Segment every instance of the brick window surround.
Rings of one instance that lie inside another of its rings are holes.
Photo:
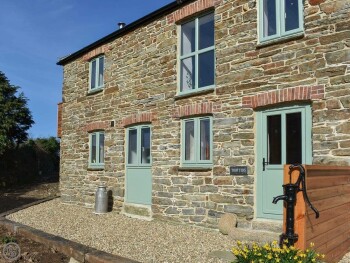
[[[98,47],[90,51],[86,54],[83,56],[83,60],[85,61],[89,61],[93,58],[103,54],[111,49],[111,48],[106,45],[104,45],[99,47]]]
[[[139,113],[130,115],[122,119],[120,127],[125,127],[133,124],[142,123],[150,123],[155,120],[156,120],[156,113],[148,112],[142,112],[144,113]]]
[[[174,118],[181,118],[191,116],[212,114],[216,112],[220,112],[221,110],[221,103],[219,102],[215,102],[215,104],[212,102],[201,102],[203,103],[186,104],[188,105],[177,106],[174,110],[172,116]]]
[[[94,131],[97,130],[104,130],[108,128],[110,124],[109,123],[108,121],[99,121],[101,122],[96,122],[90,123],[86,125],[83,127],[83,131],[88,132]]]
[[[223,0],[199,0],[191,3],[179,9],[167,16],[167,20],[169,24],[178,22],[185,18],[192,16],[197,13],[216,6],[220,4]]]
[[[324,85],[318,85],[314,86],[306,86],[294,87],[271,91],[249,96],[244,96],[242,99],[242,108],[252,108],[254,109],[260,107],[281,103],[285,102],[300,101],[323,99],[325,94],[325,90]]]
[[[313,6],[316,5],[318,5],[326,1],[324,0],[309,0],[309,4]]]

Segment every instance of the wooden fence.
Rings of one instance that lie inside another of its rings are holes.
[[[350,252],[350,167],[311,165],[305,165],[307,193],[311,202],[320,213],[320,216],[317,220],[314,213],[305,202],[301,191],[297,196],[297,203],[295,209],[295,231],[298,235],[298,239],[295,245],[301,249],[305,249],[309,247],[311,242],[315,244],[314,249],[318,252],[326,255],[325,262],[337,262],[348,252]],[[290,183],[290,174],[289,165],[285,165],[284,170],[284,183]],[[299,170],[296,169],[291,172],[292,183],[295,183],[299,175]]]

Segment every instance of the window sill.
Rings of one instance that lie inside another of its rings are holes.
[[[197,90],[192,92],[184,93],[177,94],[174,98],[176,100],[190,97],[195,96],[206,94],[214,92],[215,88],[216,87],[209,87],[211,88],[201,89]]]
[[[200,167],[182,166],[183,167],[179,167],[178,170],[179,171],[204,171],[202,172],[208,171],[212,171],[212,166],[208,167]]]
[[[98,166],[94,167],[90,166],[87,168],[87,171],[103,171],[104,170],[104,166]]]
[[[289,42],[289,41],[297,39],[302,38],[305,36],[305,31],[297,33],[291,35],[279,37],[280,38],[276,38],[269,40],[264,41],[257,44],[257,48],[261,48],[272,45],[276,44],[280,44],[285,42]]]
[[[102,92],[104,87],[99,87],[101,88],[96,88],[92,90],[89,90],[87,94],[88,95],[92,95],[97,93]]]

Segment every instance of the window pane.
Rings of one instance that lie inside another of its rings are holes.
[[[299,28],[299,13],[298,0],[285,0],[285,31],[287,31]]]
[[[276,0],[264,0],[263,3],[263,36],[265,37],[269,36],[274,35],[277,33],[276,26]]]
[[[214,44],[214,15],[213,13],[200,18],[199,19],[199,49],[202,49],[213,46]]]
[[[215,84],[214,83],[215,68],[214,63],[215,58],[214,57],[214,51],[208,51],[210,52],[206,52],[199,55],[199,88],[211,85]]]
[[[210,142],[211,138],[210,131],[210,120],[208,119],[202,119],[204,120],[200,120],[200,160],[210,160]]]
[[[105,134],[101,133],[99,135],[99,163],[104,163],[104,135]]]
[[[150,128],[142,128],[141,131],[141,163],[146,163],[146,164],[150,163]]]
[[[194,89],[195,87],[195,82],[194,78],[195,70],[195,58],[194,56],[182,60],[181,63],[181,91],[185,91]]]
[[[91,163],[95,163],[97,162],[96,157],[97,159],[96,152],[97,154],[97,149],[96,144],[97,146],[96,139],[96,134],[92,134],[91,137],[91,150],[90,154],[91,158],[90,161]]]
[[[281,115],[275,115],[273,116],[268,116],[267,119],[267,129],[268,129],[267,133],[268,153],[268,160],[269,164],[281,164],[282,162],[281,140]]]
[[[96,87],[96,60],[95,60],[91,62],[91,66],[90,79],[90,84],[91,82],[90,88],[93,89]]]
[[[100,57],[102,58],[99,58],[99,69],[98,84],[99,87],[103,86],[104,76],[104,57]]]
[[[133,129],[131,130],[129,130],[129,136],[128,141],[129,139],[128,152],[128,163],[131,164],[136,164],[137,162],[137,130]]]
[[[195,51],[195,21],[191,21],[181,26],[181,55],[184,55]]]
[[[286,164],[302,163],[302,142],[301,121],[301,113],[299,112],[300,113],[295,113],[287,114],[286,117],[286,153],[287,157]]]
[[[194,160],[194,151],[195,153],[194,144],[194,121],[186,121],[185,124],[185,160]]]

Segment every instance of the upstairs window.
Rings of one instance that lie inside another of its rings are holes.
[[[182,122],[182,165],[185,167],[208,167],[212,165],[212,117],[199,117],[195,118],[184,119]]]
[[[264,42],[275,39],[287,37],[298,33],[303,32],[303,0],[259,0],[259,17],[260,19],[259,24],[260,42]]]
[[[104,164],[104,132],[102,131],[97,131],[99,132],[94,132],[90,133],[89,138],[90,136],[90,142],[89,161],[89,167],[92,168],[103,168]]]
[[[104,82],[104,56],[100,56],[90,61],[90,91],[91,91],[103,88]]]
[[[214,29],[214,14],[212,13],[197,18],[181,25],[181,41],[179,62],[180,66],[180,78],[179,88],[180,94],[187,93],[214,87],[215,65]]]

